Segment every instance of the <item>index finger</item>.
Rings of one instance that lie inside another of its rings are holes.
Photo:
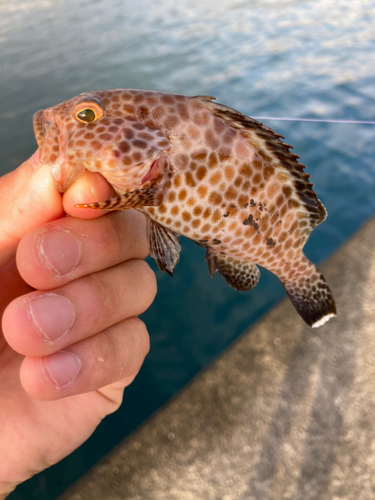
[[[4,266],[14,257],[17,246],[22,237],[30,230],[46,222],[62,217],[64,213],[60,195],[56,190],[47,168],[43,167],[39,168],[35,153],[31,158],[25,161],[20,167],[0,178],[0,267]]]

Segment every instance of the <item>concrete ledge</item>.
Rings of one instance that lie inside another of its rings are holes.
[[[303,326],[289,301],[285,300],[240,337],[238,341],[184,390],[129,437],[62,496],[59,500],[217,500],[284,500],[370,500],[375,498],[375,327],[375,219],[372,219],[330,258],[321,268],[332,289],[337,303],[339,318],[316,330]]]

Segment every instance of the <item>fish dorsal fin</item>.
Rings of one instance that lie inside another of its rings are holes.
[[[212,101],[216,99],[216,97],[207,95],[196,95],[198,96],[194,96],[194,98],[205,100]]]
[[[304,171],[305,166],[297,162],[299,156],[292,153],[289,149],[293,147],[281,141],[284,137],[275,133],[272,129],[253,119],[244,115],[233,109],[223,105],[208,100],[204,97],[200,96],[196,98],[212,113],[217,117],[222,119],[232,127],[240,131],[241,135],[251,144],[252,138],[257,145],[261,144],[261,148],[257,147],[259,155],[265,157],[272,157],[272,162],[280,168],[287,171],[289,175],[292,175],[293,183],[296,193],[307,213],[310,223],[311,230],[326,219],[326,211],[316,194],[312,189],[314,185],[308,181],[310,176]]]
[[[247,291],[255,287],[259,280],[260,272],[257,266],[250,262],[238,259],[225,255],[219,254],[215,254],[212,250],[208,248],[206,254],[206,261],[208,261],[209,270],[212,278],[216,270],[218,270],[220,275],[224,278],[231,287],[239,291]]]
[[[179,242],[179,236],[173,231],[162,226],[149,218],[147,218],[147,234],[149,251],[150,255],[156,262],[160,270],[173,276],[173,272],[175,267],[179,261],[179,257],[181,249]]]

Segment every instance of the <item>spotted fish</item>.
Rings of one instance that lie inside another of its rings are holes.
[[[114,89],[86,93],[35,114],[33,122],[39,150],[40,163],[48,165],[57,189],[63,193],[86,169],[102,174],[119,195],[107,201],[78,205],[84,208],[116,210],[134,208],[146,214],[149,251],[161,270],[172,275],[180,254],[179,235],[183,235],[207,249],[206,258],[211,276],[218,271],[235,290],[248,291],[257,284],[260,274],[258,265],[267,268],[278,277],[296,309],[307,324],[314,327],[322,325],[337,312],[330,289],[319,271],[305,256],[302,250],[312,230],[326,218],[326,211],[314,192],[302,165],[297,162],[298,156],[290,152],[291,146],[281,141],[285,137],[275,134],[271,129],[233,109],[214,102],[214,98],[207,96],[190,97],[156,92],[124,89]]]

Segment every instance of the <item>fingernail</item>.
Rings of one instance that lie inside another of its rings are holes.
[[[80,257],[80,242],[75,237],[65,230],[55,230],[44,233],[41,238],[40,245],[40,256],[45,261],[46,265],[58,275],[62,276],[73,270],[78,264]]]
[[[73,382],[79,374],[82,364],[78,356],[71,352],[64,351],[60,351],[56,353],[44,358],[42,362],[44,366],[45,371],[56,388],[61,388]]]
[[[34,325],[46,340],[53,342],[68,332],[71,328],[75,320],[75,311],[70,301],[62,296],[54,294],[50,294],[46,295],[43,295],[29,301],[28,305],[29,311],[29,315]]]

